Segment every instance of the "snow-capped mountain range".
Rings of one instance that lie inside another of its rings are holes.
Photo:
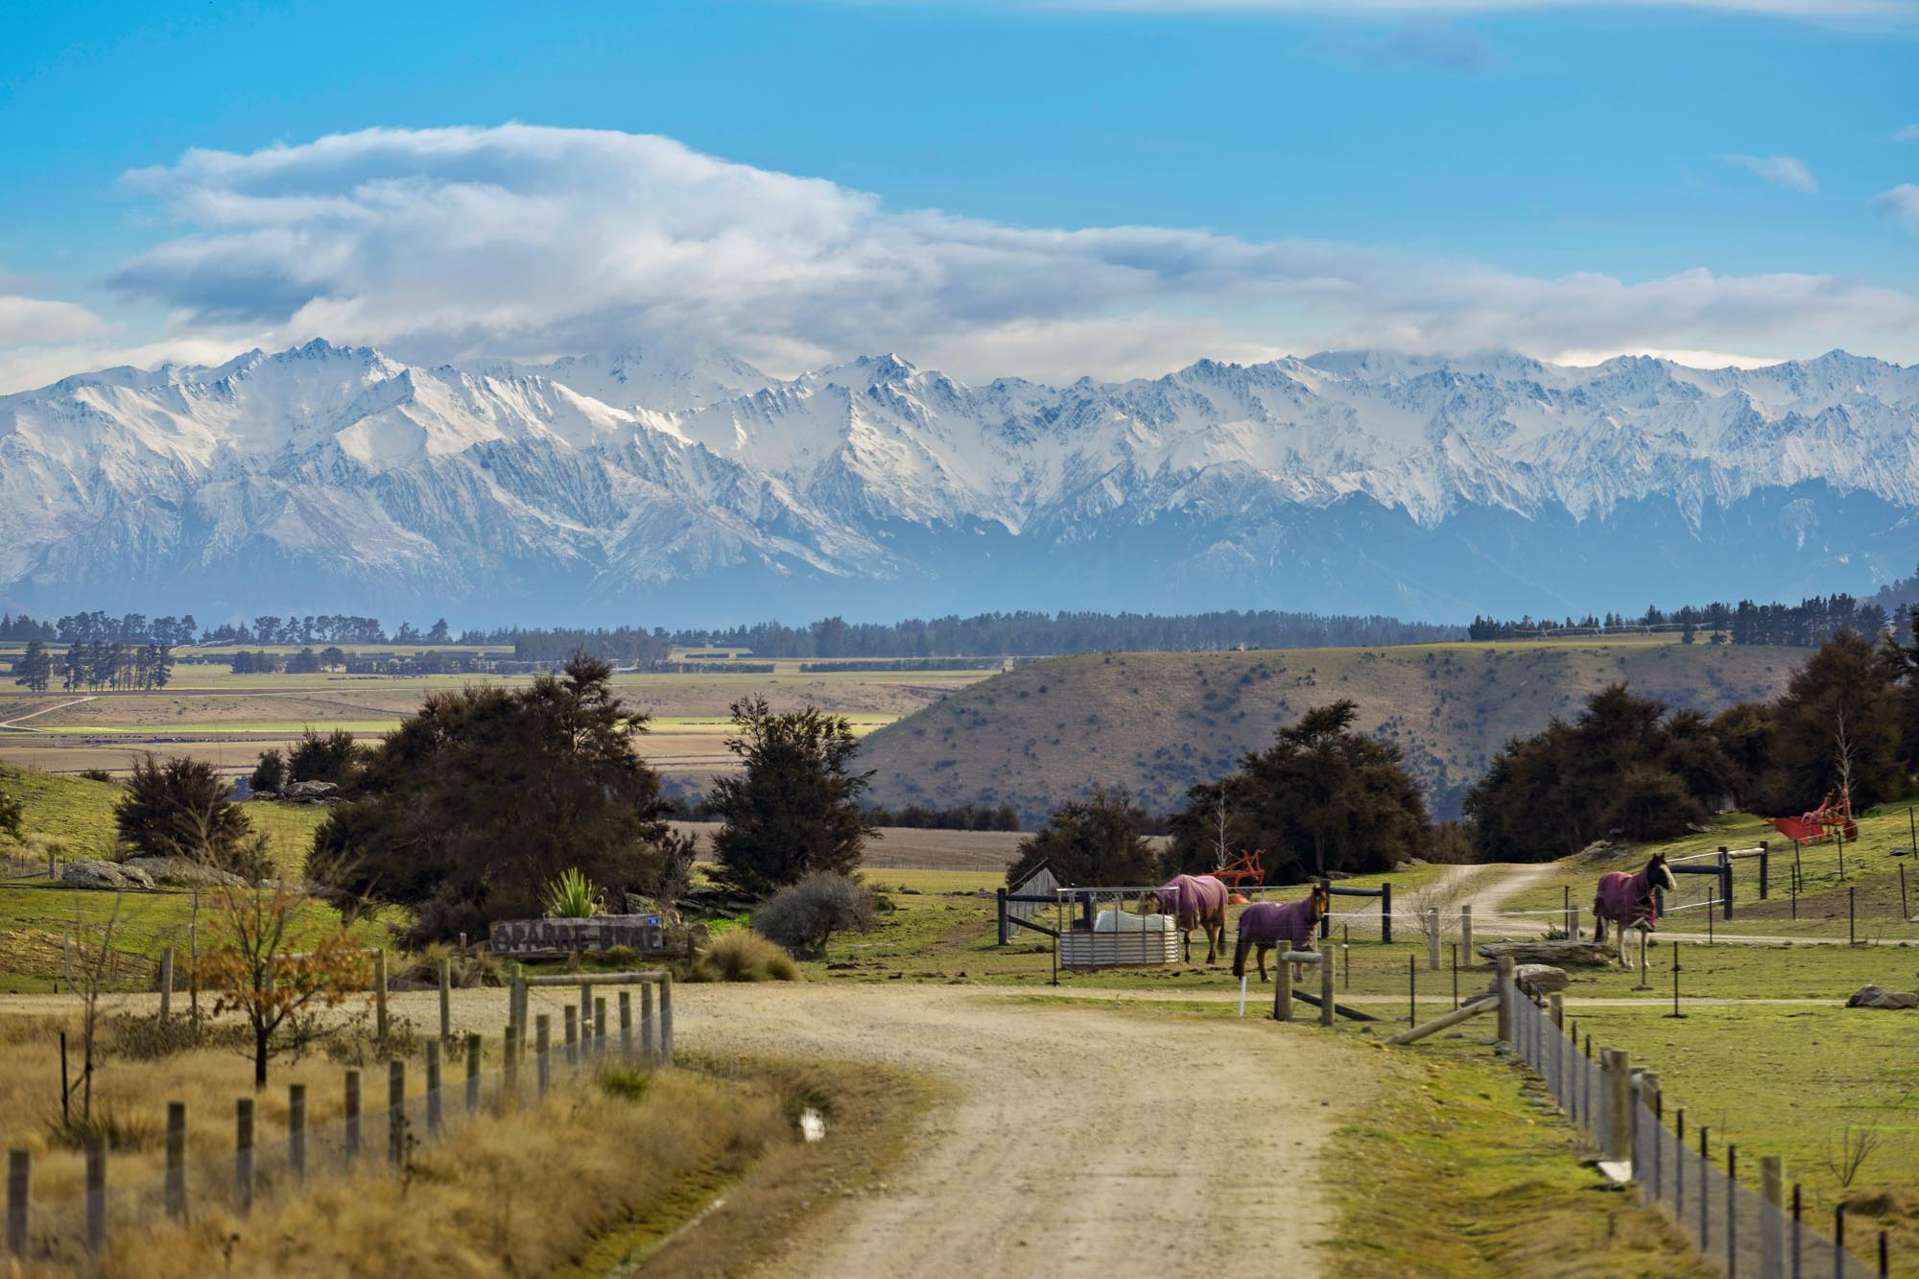
[[[706,622],[1032,608],[1173,610],[1265,607],[1445,619],[1869,589],[1919,562],[1919,370],[1839,353],[1757,369],[1700,370],[1645,357],[1567,368],[1508,354],[1446,359],[1351,351],[1247,366],[1202,361],[1158,379],[1048,386],[1011,378],[970,386],[892,356],[869,357],[781,381],[729,356],[632,350],[533,364],[410,367],[372,349],[315,342],[276,354],[254,351],[219,366],[103,370],[0,398],[0,600],[18,608],[111,607],[222,612],[402,609],[483,621]]]

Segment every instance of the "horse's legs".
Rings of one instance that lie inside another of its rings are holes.
[[[1265,962],[1267,953],[1273,948],[1269,945],[1262,944],[1257,947],[1257,962],[1262,983],[1269,981]]]
[[[1245,972],[1244,965],[1244,958],[1251,943],[1242,935],[1237,942],[1232,967],[1232,975],[1236,977],[1243,977]],[[1261,958],[1263,966],[1263,952]]]

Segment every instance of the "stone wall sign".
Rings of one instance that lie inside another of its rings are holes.
[[[586,918],[556,918],[491,923],[488,938],[490,951],[499,955],[522,957],[562,956],[572,953],[596,952],[624,946],[643,954],[665,954],[666,942],[662,919],[658,914],[639,915],[605,915]]]

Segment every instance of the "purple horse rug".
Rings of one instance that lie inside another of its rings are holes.
[[[1626,928],[1643,921],[1650,930],[1658,914],[1651,877],[1646,869],[1634,874],[1617,871],[1607,873],[1599,878],[1593,911],[1600,918],[1613,921]]]
[[[1171,905],[1179,928],[1183,930],[1198,926],[1201,921],[1217,917],[1222,919],[1228,898],[1228,890],[1223,882],[1211,876],[1196,876],[1180,874],[1160,887],[1157,894],[1163,911]]]
[[[1312,949],[1319,917],[1312,897],[1290,903],[1258,902],[1247,907],[1239,917],[1237,925],[1239,943],[1263,946],[1284,946],[1288,949],[1300,951]]]

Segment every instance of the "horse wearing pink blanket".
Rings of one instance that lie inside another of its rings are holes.
[[[1638,927],[1648,932],[1654,931],[1657,912],[1656,890],[1677,891],[1677,881],[1663,854],[1655,854],[1643,869],[1633,874],[1616,871],[1603,875],[1598,882],[1593,908],[1595,920],[1594,945],[1604,943],[1608,920],[1616,924],[1619,944],[1623,954],[1625,932],[1630,927]]]
[[[1329,898],[1322,887],[1316,886],[1307,898],[1291,903],[1258,902],[1248,906],[1239,917],[1236,949],[1232,972],[1235,977],[1245,976],[1244,959],[1249,948],[1256,948],[1256,959],[1262,983],[1269,980],[1265,960],[1268,951],[1280,946],[1282,951],[1313,951],[1319,921],[1326,913]]]
[[[1206,963],[1211,965],[1222,952],[1229,892],[1225,884],[1211,875],[1195,876],[1181,873],[1142,900],[1142,914],[1172,913],[1190,961],[1190,930],[1197,926],[1204,930],[1208,944]]]

